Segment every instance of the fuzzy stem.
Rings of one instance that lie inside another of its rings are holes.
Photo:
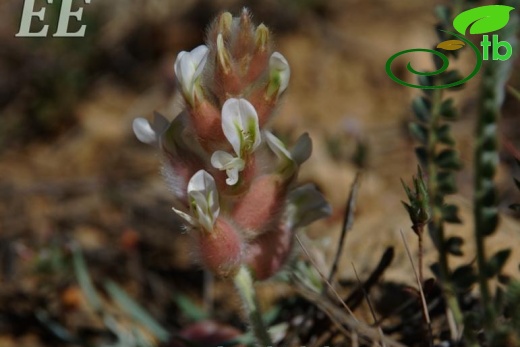
[[[452,284],[450,280],[450,273],[448,261],[448,252],[446,248],[442,211],[443,199],[442,193],[438,189],[438,184],[437,179],[438,175],[437,168],[435,163],[437,138],[436,139],[435,131],[431,131],[428,140],[427,148],[428,168],[428,189],[431,205],[431,219],[428,226],[430,233],[435,240],[438,248],[439,256],[440,277],[446,302],[452,314],[458,329],[463,325],[463,316]],[[433,90],[432,101],[432,109],[431,114],[430,129],[436,129],[440,120],[443,91],[440,89]],[[453,335],[458,335],[458,332],[452,332]],[[459,336],[451,336],[456,339]]]
[[[249,271],[245,266],[241,266],[237,274],[235,275],[234,280],[235,285],[240,294],[242,300],[246,311],[248,315],[253,333],[256,338],[258,344],[263,347],[272,346],[273,344],[263,321],[259,308],[258,302],[251,275]]]

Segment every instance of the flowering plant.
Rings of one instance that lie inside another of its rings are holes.
[[[173,210],[184,220],[203,267],[222,277],[238,276],[251,271],[254,279],[261,280],[269,278],[280,270],[291,254],[295,230],[329,214],[331,208],[312,184],[295,187],[299,167],[311,154],[312,144],[308,134],[302,135],[290,150],[266,127],[290,81],[290,66],[282,54],[273,51],[270,32],[265,25],[253,26],[248,10],[244,10],[237,19],[229,13],[220,14],[210,28],[206,45],[198,46],[190,52],[179,52],[174,68],[186,108],[171,122],[158,113],[151,122],[139,117],[134,121],[133,128],[138,140],[159,148],[163,159],[163,173],[178,201]]]

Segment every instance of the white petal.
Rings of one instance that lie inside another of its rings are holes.
[[[266,141],[270,149],[275,153],[278,158],[284,161],[293,161],[291,154],[286,148],[282,141],[278,139],[275,135],[268,131],[265,131]]]
[[[214,168],[221,170],[225,170],[228,166],[231,161],[235,158],[230,154],[224,151],[219,151],[213,152],[211,159],[211,163]]]
[[[193,62],[197,67],[205,65],[207,58],[207,57],[209,50],[207,46],[205,45],[200,45],[192,50],[190,53],[192,57]]]
[[[150,124],[146,119],[140,117],[133,120],[133,130],[138,140],[144,143],[152,145],[156,145],[158,140],[158,136]]]
[[[233,185],[237,183],[239,176],[239,172],[243,170],[245,166],[245,163],[243,159],[235,157],[228,153],[223,151],[217,151],[212,154],[211,160],[212,166],[220,170],[225,170],[228,177],[225,182],[229,185]]]
[[[239,100],[235,98],[229,98],[224,104],[222,108],[222,128],[225,135],[237,155],[240,155],[241,141],[242,134],[241,133],[241,129],[237,126],[236,121],[239,117],[240,108],[239,107]]]
[[[181,74],[181,66],[180,68],[182,57],[186,54],[188,54],[188,52],[184,51],[182,51],[177,55],[176,60],[174,66],[174,70],[176,77],[180,80],[178,81],[182,82],[181,79],[182,75]]]
[[[238,182],[239,176],[239,172],[238,168],[234,167],[233,167],[226,170],[226,173],[228,177],[226,180],[226,184],[231,186],[236,184]]]
[[[196,82],[205,67],[209,50],[207,46],[202,45],[197,47],[190,52],[183,51],[178,54],[174,67],[175,74],[182,88],[184,95],[190,102],[193,100],[194,88]]]
[[[296,163],[300,165],[307,160],[310,156],[312,152],[312,141],[307,132],[299,137],[295,145],[291,151],[291,156]]]
[[[290,76],[290,68],[288,63],[284,56],[278,52],[274,52],[271,56],[269,61],[269,65],[271,77],[275,77],[275,78],[279,79],[280,86],[278,90],[278,96],[287,88],[289,82]]]
[[[253,105],[245,99],[229,98],[224,104],[222,110],[222,128],[226,137],[232,146],[236,154],[241,158],[244,151],[251,154],[261,143],[260,132],[257,113]]]
[[[190,180],[188,187],[188,193],[197,192],[195,191],[202,192],[206,192],[211,190],[216,189],[215,183],[213,177],[208,173],[204,170],[200,170],[194,174]]]
[[[214,218],[212,214],[201,206],[197,205],[196,208],[196,214],[198,217],[198,222],[201,227],[205,230],[209,232],[213,230],[214,223],[216,219],[216,217]]]

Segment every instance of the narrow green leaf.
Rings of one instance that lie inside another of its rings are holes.
[[[410,219],[413,219],[415,215],[414,209],[408,204],[402,201],[401,202],[405,208],[408,213],[410,217]]]
[[[425,86],[430,86],[434,84],[434,80],[433,76],[419,75],[418,77],[418,81],[420,85]]]
[[[200,321],[209,318],[207,312],[206,312],[198,306],[187,296],[177,292],[173,297],[173,300],[179,308],[182,313],[192,321]]]
[[[428,165],[428,155],[425,147],[420,146],[415,148],[416,155],[418,159],[421,166],[426,168]]]
[[[415,115],[418,120],[425,123],[428,123],[431,117],[431,106],[432,108],[431,102],[429,99],[423,96],[421,96],[414,99],[413,98],[412,104],[412,108]]]
[[[428,139],[428,129],[426,126],[413,122],[412,121],[409,125],[409,130],[413,137],[422,144],[426,146]]]
[[[451,135],[451,131],[450,133],[451,128],[449,124],[442,124],[436,131],[436,135],[438,140],[442,143],[452,146],[455,144],[455,141]]]
[[[461,80],[464,78],[460,73],[458,70],[451,70],[439,76],[443,84],[450,84]],[[452,88],[458,89],[462,88],[465,84],[466,83],[464,83],[460,85]]]
[[[481,220],[480,225],[477,226],[479,231],[483,233],[484,236],[492,235],[495,231],[498,224],[498,212],[496,207],[484,207],[480,209],[480,218]]]
[[[39,322],[42,325],[56,338],[62,341],[67,343],[67,345],[77,345],[78,343],[77,338],[70,333],[65,327],[58,322],[53,320],[49,315],[49,313],[42,309],[37,309],[35,313],[34,312],[35,317]]]
[[[438,187],[439,189],[444,195],[453,194],[457,192],[455,173],[452,171],[441,171],[443,172],[439,172],[437,177],[438,183]]]
[[[451,276],[453,282],[458,289],[462,291],[467,291],[471,289],[477,281],[478,278],[472,265],[462,265],[454,270]]]
[[[463,256],[463,253],[461,248],[464,242],[464,240],[460,237],[458,237],[454,236],[456,237],[451,237],[447,240],[446,241],[447,251],[451,254],[457,256]]]
[[[404,189],[407,196],[409,200],[409,201],[413,201],[415,196],[411,190],[401,178],[401,181],[403,188]]]
[[[486,277],[491,278],[497,275],[501,272],[503,267],[507,261],[511,253],[511,249],[503,249],[494,254],[488,261],[486,267]]]
[[[446,169],[457,170],[461,168],[462,167],[458,154],[455,150],[451,149],[445,149],[440,152],[435,159],[435,163],[441,168]]]
[[[111,281],[107,281],[105,284],[105,288],[110,295],[120,308],[131,316],[134,320],[147,328],[156,338],[162,342],[167,342],[169,338],[169,334],[147,311],[134,300],[122,289],[115,283]]]
[[[459,224],[463,221],[459,218],[458,213],[458,206],[451,204],[447,204],[442,207],[442,212],[443,220],[447,222],[455,224]]]
[[[482,206],[487,207],[493,207],[496,205],[497,201],[497,192],[493,181],[491,180],[483,179],[481,185],[480,189],[477,193],[480,198],[480,202]]]
[[[438,262],[434,262],[430,267],[430,269],[436,278],[440,278],[440,266]]]
[[[79,247],[75,247],[73,251],[73,264],[75,272],[79,285],[87,300],[90,305],[97,311],[101,310],[102,306],[101,301],[93,284],[90,276],[87,269],[84,258],[81,251]]]
[[[479,168],[479,172],[482,177],[487,178],[493,178],[499,163],[499,157],[497,151],[491,150],[493,151],[482,151],[480,155],[481,157]]]
[[[497,127],[496,120],[494,120],[489,124],[483,124],[481,133],[480,142],[480,149],[483,151],[494,152],[498,149],[497,132]]]
[[[453,104],[454,104],[454,102],[452,98],[450,98],[442,102],[441,106],[440,111],[441,116],[448,120],[452,121],[457,119],[458,115],[456,109]]]

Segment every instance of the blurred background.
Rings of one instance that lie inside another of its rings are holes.
[[[410,181],[417,164],[407,124],[413,117],[410,104],[419,91],[396,84],[385,74],[385,62],[392,54],[408,48],[429,47],[439,42],[435,32],[435,6],[450,1],[268,0],[264,2],[231,0],[136,1],[128,0],[73,2],[85,8],[81,24],[88,26],[83,38],[54,38],[60,1],[35,0],[35,11],[45,5],[49,37],[17,38],[24,1],[4,0],[0,3],[0,346],[59,346],[82,345],[77,339],[100,345],[111,339],[105,335],[106,326],[80,289],[73,265],[74,250],[81,247],[90,276],[107,302],[111,302],[103,283],[112,279],[169,331],[175,332],[189,321],[185,308],[186,302],[203,305],[209,294],[214,307],[238,305],[226,295],[227,284],[216,280],[211,293],[204,292],[205,274],[192,262],[186,241],[171,210],[172,198],[159,173],[159,159],[153,149],[136,141],[130,126],[137,115],[149,117],[157,110],[172,120],[182,108],[172,67],[178,52],[192,49],[204,42],[205,28],[224,9],[237,15],[245,5],[252,11],[255,24],[265,23],[274,34],[278,50],[287,58],[291,67],[291,81],[272,127],[290,143],[304,132],[309,132],[314,142],[313,156],[303,167],[300,182],[316,182],[333,206],[333,216],[310,227],[307,234],[314,243],[316,257],[323,266],[330,262],[331,249],[340,231],[345,201],[357,170],[364,170],[354,227],[347,239],[339,270],[340,278],[353,278],[352,261],[361,275],[372,267],[388,245],[396,247],[395,259],[384,278],[406,283],[413,281],[398,230],[403,229],[415,245],[405,210],[399,202],[405,198],[399,179]],[[502,167],[497,177],[504,214],[500,231],[489,243],[490,251],[520,242],[520,225],[506,206],[520,199],[510,176],[520,177],[520,170],[512,165],[513,153],[520,151],[520,102],[507,94],[501,129],[503,138]],[[447,229],[465,238],[471,236],[472,139],[479,84],[478,75],[460,91],[451,92],[461,115],[453,128],[465,167],[458,176],[460,193],[452,198],[461,206],[464,225]],[[211,314],[223,322],[239,322],[239,313],[231,308]],[[431,57],[419,55],[412,60],[415,68],[431,69]],[[455,66],[466,72],[472,69],[468,52],[463,52]],[[517,249],[507,269],[517,275],[520,256]],[[520,75],[515,67],[509,85],[520,89]],[[119,322],[126,320],[116,305],[108,304]],[[431,243],[426,244],[426,264],[434,260]],[[76,31],[80,24],[71,19],[68,31]],[[406,60],[395,67],[404,77]],[[471,260],[472,244],[464,247]],[[34,32],[42,25],[33,19]],[[264,288],[265,296],[270,298],[269,288]]]

